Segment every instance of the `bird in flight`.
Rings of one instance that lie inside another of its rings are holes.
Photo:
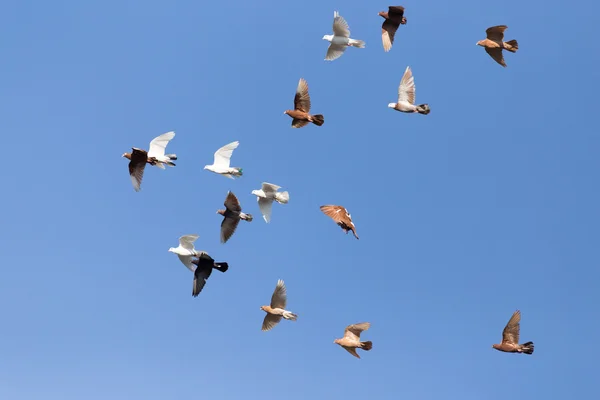
[[[513,314],[503,330],[502,337],[502,342],[499,344],[493,344],[492,347],[497,350],[504,352],[515,353],[523,353],[531,355],[534,351],[534,343],[530,341],[523,344],[519,344],[520,324],[521,314],[519,310],[516,310]]]
[[[150,142],[149,151],[133,147],[131,153],[125,153],[121,156],[130,160],[128,167],[131,180],[135,191],[140,191],[146,163],[160,168],[165,170],[165,164],[174,167],[176,164],[171,161],[178,159],[175,154],[165,154],[166,147],[170,140],[174,139],[175,132],[171,131],[163,134],[155,138]]]

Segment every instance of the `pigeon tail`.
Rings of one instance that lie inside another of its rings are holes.
[[[214,265],[214,269],[224,273],[225,272],[228,270],[228,263],[226,262],[215,262]]]
[[[241,213],[240,214],[240,218],[248,222],[251,222],[253,220],[253,216],[251,214]]]
[[[365,42],[361,40],[349,39],[349,46],[351,46],[359,48],[365,48],[366,44]]]
[[[517,40],[514,40],[514,39],[504,43],[504,49],[513,53],[517,53],[516,52],[518,49],[518,44]]]
[[[243,169],[239,167],[232,167],[233,171],[230,174],[234,177],[239,177],[243,175]]]
[[[362,350],[368,351],[372,349],[372,342],[370,341],[363,341],[365,342],[360,342]]]
[[[417,105],[416,108],[418,113],[426,115],[430,113],[430,106],[429,108],[428,104],[420,104],[422,105]]]
[[[287,204],[289,201],[289,193],[286,191],[282,192],[277,192],[275,195],[275,199],[278,203],[283,204]]]
[[[177,160],[177,158],[176,154],[166,154],[165,157],[169,158],[171,160]]]
[[[172,167],[175,167],[176,165],[176,164],[170,161],[166,162],[166,164]]]
[[[296,321],[297,319],[297,315],[293,313],[288,311],[284,311],[282,317],[288,320]]]
[[[322,126],[324,122],[324,116],[320,114],[316,114],[318,115],[313,115],[311,116],[312,121],[311,122],[318,126]]]
[[[532,342],[527,342],[523,344],[522,343],[521,348],[522,352],[529,355],[533,354],[534,350],[534,343]]]

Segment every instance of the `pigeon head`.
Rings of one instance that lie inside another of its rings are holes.
[[[217,211],[216,213],[224,216],[225,214],[225,210],[220,210],[222,209],[218,210]]]
[[[121,156],[128,159],[131,159],[131,154],[129,153],[125,153]]]
[[[260,309],[264,311],[268,311],[266,309],[266,306],[261,306]]]
[[[492,348],[497,349],[499,349],[499,345],[495,344],[494,345],[493,343]]]
[[[396,104],[397,103],[389,103],[388,106],[390,108],[395,108]]]
[[[260,198],[259,190],[252,190],[251,194],[256,195],[254,196],[259,196]]]
[[[335,339],[333,343],[335,344],[339,344],[339,340],[341,339]]]
[[[325,40],[330,41],[331,43],[333,36],[333,35],[324,35],[322,39]]]
[[[175,248],[171,247],[171,249],[170,247],[168,251],[171,252],[175,252]]]
[[[485,47],[483,43],[483,40],[481,40],[477,42],[476,45],[477,45]]]

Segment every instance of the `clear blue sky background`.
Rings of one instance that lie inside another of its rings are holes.
[[[386,9],[388,2],[275,2],[119,1],[18,1],[2,3],[0,101],[3,154],[0,249],[0,398],[5,399],[336,399],[597,399],[599,240],[598,51],[593,39],[599,6],[589,1],[567,9],[564,2],[404,1],[408,24],[400,28],[391,53],[382,52],[379,11]],[[133,146],[147,148],[151,139],[170,130],[177,131],[167,150],[180,156],[174,169],[147,168],[141,193],[134,193],[122,154]],[[200,234],[196,247],[231,265],[227,274],[214,273],[198,299],[191,296],[192,275],[168,249],[184,234]],[[325,126],[292,129],[287,115],[300,76],[309,82],[314,112],[325,114]],[[366,40],[366,49],[350,49],[336,62],[323,61],[335,9],[349,22],[353,38]],[[388,109],[407,64],[414,70],[418,102],[431,104],[431,115],[406,115]],[[264,311],[279,277],[288,284],[288,308],[300,315],[296,323],[284,321],[270,332],[260,332]],[[243,223],[227,245],[219,244],[220,208],[229,189],[257,219]],[[535,341],[534,356],[499,353],[492,349],[514,309],[522,309],[521,339]],[[505,56],[508,68],[497,65],[476,42],[484,37],[487,26],[508,24],[506,39],[518,39],[520,51]],[[372,322],[363,338],[374,342],[374,349],[356,360],[333,342],[349,323]],[[292,195],[289,205],[274,205],[272,223],[265,225],[252,192],[264,181],[279,184]],[[218,147],[239,139],[232,164],[244,167],[244,176],[235,182],[204,170]],[[352,213],[361,240],[354,240],[318,210],[322,204],[342,204]]]

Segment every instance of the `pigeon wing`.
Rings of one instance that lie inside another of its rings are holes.
[[[185,255],[185,256],[177,254],[177,255],[180,260],[190,271],[194,272],[196,267],[193,265],[192,260],[192,256],[190,255]]]
[[[500,48],[491,48],[485,47],[485,50],[496,62],[506,68],[506,64],[503,55],[502,49]]]
[[[185,235],[180,237],[179,239],[179,243],[182,248],[192,251],[194,251],[194,242],[200,237],[197,235],[193,234],[191,235]]]
[[[240,219],[224,217],[221,226],[220,237],[221,243],[226,243],[234,233],[239,223]]]
[[[486,34],[488,39],[494,41],[502,41],[504,37],[504,32],[508,27],[505,25],[501,25],[497,26],[491,27],[486,30]]]
[[[259,197],[257,197],[259,208],[264,219],[266,223],[269,223],[271,218],[273,199],[267,199]]]
[[[415,101],[415,94],[416,90],[414,82],[414,78],[411,70],[408,65],[401,80],[398,90],[398,102],[402,102],[404,101],[414,105]]]
[[[505,327],[503,331],[502,337],[502,343],[515,344],[515,345],[519,343],[520,323],[521,315],[519,309],[513,313],[513,314]]]
[[[401,6],[389,6],[388,9],[388,16],[391,17],[393,16],[395,19],[398,18],[402,19],[405,8]]]
[[[165,153],[166,147],[170,140],[174,139],[175,132],[171,131],[163,134],[155,138],[150,142],[148,154],[149,157],[163,157]]]
[[[270,193],[275,193],[278,189],[282,188],[280,186],[266,182],[264,182],[263,181],[261,190],[267,194]]]
[[[356,349],[355,348],[342,346],[344,349],[354,356],[360,359],[360,357],[356,351]]]
[[[193,287],[192,296],[197,297],[202,290],[205,285],[207,280],[210,276],[212,272],[212,265],[200,264],[194,272]]]
[[[143,150],[135,148],[132,148],[131,159],[128,166],[129,170],[130,177],[135,191],[139,192],[147,160],[147,152]]]
[[[359,341],[360,339],[361,332],[362,332],[369,329],[370,325],[370,323],[366,322],[363,323],[353,324],[346,327],[344,333],[344,338],[347,338],[352,340]]]
[[[232,155],[234,149],[236,149],[239,145],[239,141],[235,141],[224,146],[217,150],[214,154],[214,160],[213,165],[225,168],[229,168],[230,164],[230,159]]]
[[[307,113],[310,111],[311,105],[310,97],[309,95],[307,82],[302,78],[300,78],[297,88],[294,100],[294,104],[295,110],[298,110]]]
[[[389,52],[392,47],[394,40],[395,34],[399,26],[400,25],[389,19],[386,19],[382,25],[382,41],[383,47],[385,52]]]
[[[281,321],[282,317],[278,315],[274,315],[267,313],[265,317],[264,318],[261,330],[264,331],[268,331],[270,330]]]
[[[346,46],[338,45],[331,43],[329,47],[328,48],[325,60],[330,61],[332,61],[340,57],[345,52],[346,48]]]
[[[285,286],[284,281],[280,279],[277,284],[272,296],[270,306],[272,308],[278,308],[285,309],[287,301],[286,287]]]
[[[241,206],[237,198],[233,193],[233,192],[229,191],[225,200],[224,205],[228,210],[236,212],[241,212],[242,210]]]
[[[347,23],[343,17],[339,15],[340,14],[336,11],[335,10],[334,15],[333,30],[334,36],[339,36],[349,38],[350,36],[350,32],[349,27]]]

